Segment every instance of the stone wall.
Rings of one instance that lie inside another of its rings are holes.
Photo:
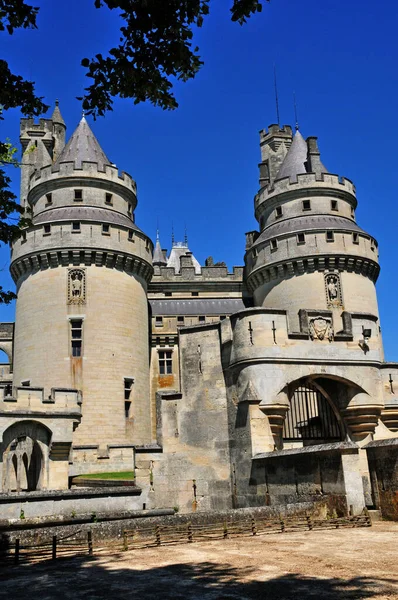
[[[376,441],[371,442],[365,446],[368,456],[373,492],[375,506],[380,509],[383,518],[398,521],[398,438]]]

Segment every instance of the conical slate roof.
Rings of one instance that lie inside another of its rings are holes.
[[[159,237],[159,233],[157,231],[157,235],[155,247],[153,255],[153,264],[156,265],[166,265],[167,261],[164,257],[161,246]]]
[[[84,116],[83,116],[77,128],[54,164],[57,165],[61,162],[75,162],[75,168],[81,168],[84,161],[97,163],[99,168],[103,170],[105,164],[110,165],[111,163],[100,146],[98,141],[89,126]]]
[[[277,174],[276,179],[281,179],[289,176],[291,180],[295,180],[298,174],[302,174],[307,172],[306,168],[307,154],[308,150],[306,142],[298,130],[295,135],[291,146]]]
[[[61,114],[59,107],[59,101],[57,100],[56,99],[55,106],[51,119],[53,122],[54,123],[65,125],[65,123]]]

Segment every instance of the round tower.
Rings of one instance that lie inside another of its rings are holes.
[[[379,273],[377,244],[373,237],[360,228],[355,221],[355,211],[357,204],[354,184],[349,180],[328,172],[321,161],[316,138],[311,136],[305,141],[298,130],[289,140],[283,140],[278,146],[278,152],[274,148],[274,138],[286,133],[291,128],[271,126],[268,132],[261,131],[262,162],[260,166],[260,189],[255,198],[255,216],[259,224],[259,232],[247,233],[247,245],[245,258],[247,286],[252,294],[255,306],[288,310],[290,329],[299,332],[299,313],[301,309],[324,310],[333,310],[335,320],[341,319],[344,312],[378,314],[375,283]]]
[[[79,389],[82,395],[82,420],[74,434],[73,445],[80,447],[97,447],[104,453],[108,447],[147,443],[151,441],[149,377],[147,285],[152,275],[152,241],[134,224],[134,211],[137,203],[135,182],[126,172],[121,172],[108,160],[84,117],[64,148],[58,139],[59,153],[52,164],[45,164],[31,175],[26,200],[33,213],[32,223],[12,245],[11,272],[17,286],[17,298],[14,356],[14,386],[28,385],[44,388],[44,397],[51,399],[54,388]],[[57,126],[62,134],[63,121],[57,106]]]

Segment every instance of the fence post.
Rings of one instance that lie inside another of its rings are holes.
[[[306,518],[308,527],[310,531],[313,529],[313,524],[311,520],[311,517],[307,515]]]
[[[92,536],[92,532],[90,529],[87,534],[88,548],[88,553],[90,556],[93,555],[93,547]]]
[[[256,522],[254,518],[252,518],[251,525],[251,527],[252,535],[256,535],[257,533]]]
[[[161,539],[160,530],[160,526],[158,525],[156,525],[155,530],[156,545],[161,545]]]
[[[228,531],[227,524],[225,521],[223,524],[223,538],[226,539],[228,538]]]
[[[126,530],[124,530],[123,533],[123,551],[128,551],[128,538]]]
[[[52,560],[54,560],[56,559],[57,551],[57,537],[55,534],[52,538]]]
[[[20,552],[20,540],[17,538],[15,541],[15,549],[14,562],[16,565],[19,564]]]
[[[188,524],[188,542],[191,543],[193,542],[193,540],[192,525],[190,521]]]
[[[280,522],[281,532],[284,533],[285,531],[285,524],[281,516],[280,517]]]

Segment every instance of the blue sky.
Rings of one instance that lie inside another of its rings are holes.
[[[257,227],[253,215],[253,196],[257,190],[259,153],[258,130],[276,121],[273,83],[273,63],[277,65],[281,122],[294,124],[293,96],[296,92],[301,134],[318,136],[323,162],[331,172],[350,177],[356,184],[359,203],[356,217],[359,224],[379,241],[382,271],[377,285],[386,356],[390,360],[398,359],[395,344],[397,333],[396,305],[397,281],[394,264],[398,214],[395,185],[397,153],[395,138],[398,89],[397,6],[392,0],[383,3],[336,0],[272,0],[242,28],[229,20],[230,0],[212,0],[211,13],[195,37],[205,64],[195,80],[174,87],[180,109],[170,113],[148,105],[135,106],[128,100],[116,100],[113,113],[90,124],[109,158],[136,179],[138,186],[137,224],[154,239],[158,221],[163,247],[170,247],[171,226],[173,222],[176,238],[182,239],[186,224],[191,249],[201,263],[211,254],[216,261],[225,260],[229,266],[243,264],[244,233]],[[75,97],[81,95],[87,80],[79,60],[105,51],[117,42],[119,18],[106,8],[95,10],[93,0],[60,2],[43,0],[33,3],[40,6],[37,31],[17,31],[11,38],[1,33],[2,53],[15,72],[35,81],[37,92],[51,104],[59,97],[61,110],[71,135],[81,116],[81,107]],[[20,114],[15,110],[8,113],[1,125],[1,138],[8,137],[18,143]],[[8,248],[0,249],[1,281],[10,285],[7,272],[9,262]],[[0,306],[0,320],[14,320],[14,307]],[[11,171],[16,191],[19,185],[19,172]]]

